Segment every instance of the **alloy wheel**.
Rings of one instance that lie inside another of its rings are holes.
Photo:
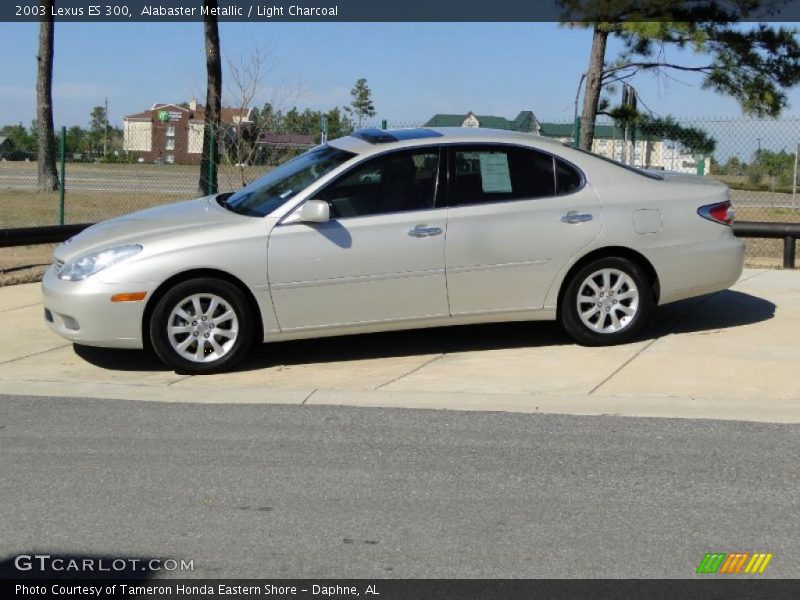
[[[212,293],[197,293],[186,297],[175,305],[167,321],[167,335],[172,348],[180,357],[195,363],[204,363],[218,360],[230,352],[239,336],[239,318],[229,302],[220,296]]]
[[[639,291],[632,277],[622,270],[611,268],[604,268],[590,274],[580,285],[576,301],[578,313],[583,324],[591,330],[598,333],[607,334],[617,333],[627,328],[634,319],[639,309]]]

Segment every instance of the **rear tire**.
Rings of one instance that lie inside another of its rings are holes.
[[[563,328],[579,344],[590,346],[602,346],[624,343],[634,338],[645,324],[652,312],[655,304],[652,289],[652,285],[645,270],[637,263],[627,258],[617,257],[604,257],[591,262],[575,273],[568,283],[561,301],[559,319]]]
[[[177,372],[192,374],[209,374],[230,369],[248,353],[253,341],[254,321],[245,296],[239,288],[225,281],[213,278],[197,278],[178,283],[159,299],[152,313],[149,325],[149,332],[153,348],[160,360]]]

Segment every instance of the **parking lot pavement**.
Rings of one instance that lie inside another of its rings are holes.
[[[574,345],[555,323],[517,323],[443,328],[263,345],[236,373],[192,378],[167,371],[150,353],[74,347],[50,332],[43,323],[38,284],[0,288],[0,392],[10,394],[107,398],[174,402],[323,404],[444,409],[729,419],[800,423],[800,380],[797,376],[797,333],[800,329],[800,273],[794,271],[748,270],[731,290],[661,307],[648,331],[636,343],[606,348],[588,348]]]

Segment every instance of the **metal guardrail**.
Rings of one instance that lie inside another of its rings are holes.
[[[91,225],[91,223],[82,224],[47,226],[23,228],[5,229],[0,229],[0,247],[6,247],[63,242]]]
[[[750,238],[760,238],[783,239],[784,244],[783,253],[783,268],[791,269],[795,268],[796,250],[796,240],[800,239],[800,223],[754,222],[736,222],[733,227],[736,236]],[[93,224],[82,224],[21,228],[0,230],[0,247],[5,247],[63,242]]]
[[[733,227],[735,235],[739,237],[756,238],[760,238],[783,239],[783,268],[790,269],[795,268],[796,248],[796,240],[800,239],[800,223],[755,222],[735,222]]]

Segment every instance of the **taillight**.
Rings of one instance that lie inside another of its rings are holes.
[[[733,224],[735,213],[730,201],[725,201],[718,203],[702,206],[697,211],[698,215],[706,219],[729,226]]]

